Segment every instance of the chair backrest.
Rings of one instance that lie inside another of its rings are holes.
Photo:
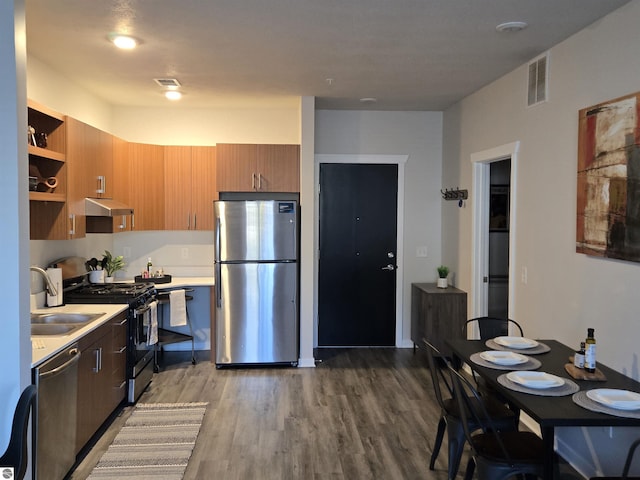
[[[476,450],[472,433],[480,428],[485,433],[493,434],[496,442],[502,453],[505,460],[510,461],[510,457],[499,435],[496,434],[500,429],[495,426],[491,416],[488,412],[482,397],[474,387],[471,382],[449,365],[447,370],[449,371],[454,392],[454,396],[457,400],[460,411],[460,416],[467,441],[472,448]],[[471,424],[475,428],[470,428]]]
[[[436,399],[441,408],[446,409],[442,392],[441,385],[444,385],[448,392],[449,398],[453,397],[453,390],[449,376],[446,368],[442,369],[436,365],[435,356],[442,358],[448,366],[448,362],[446,358],[442,356],[439,350],[425,339],[423,337],[422,341],[426,349],[427,357]]]
[[[622,474],[622,480],[626,480],[628,476],[634,454],[635,451],[640,444],[640,438],[635,440],[630,447],[625,463]]]
[[[0,466],[11,466],[15,469],[14,474],[16,479],[20,480],[23,479],[26,472],[28,459],[28,426],[30,414],[34,410],[37,391],[35,385],[29,385],[22,393],[18,401],[14,415],[9,443],[5,452],[0,458]]]
[[[469,325],[473,323],[477,323],[481,340],[486,340],[500,336],[509,335],[509,327],[511,324],[522,337],[523,335],[523,330],[519,324],[515,321],[507,318],[487,317],[478,317],[466,321],[463,327],[463,337],[467,339],[467,330]]]

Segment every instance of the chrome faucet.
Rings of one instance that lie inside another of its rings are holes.
[[[45,279],[47,292],[52,296],[56,296],[58,293],[56,288],[48,274],[45,270],[40,267],[35,266],[31,266],[29,270],[40,273],[43,277]]]

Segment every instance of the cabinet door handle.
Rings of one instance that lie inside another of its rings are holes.
[[[187,216],[187,230],[188,230],[192,229],[190,227],[190,213],[188,213]]]
[[[252,189],[255,190],[256,188],[256,175],[254,171],[252,174]]]
[[[106,190],[106,177],[101,175],[97,177],[98,181],[98,186],[97,191],[96,193],[100,194],[104,194]]]
[[[194,223],[193,230],[197,230],[197,215],[195,212],[193,216],[194,220]]]
[[[114,353],[120,354],[123,353],[126,349],[127,348],[126,345],[124,346]]]
[[[76,218],[75,214],[70,214],[69,216],[71,223],[71,227],[69,233],[69,235],[75,235],[76,231]]]
[[[258,176],[258,188],[257,188],[260,192],[262,189],[262,177],[261,173],[258,173],[257,178]]]
[[[93,351],[95,359],[95,364],[92,370],[93,370],[94,373],[98,373],[100,371],[101,367],[101,348],[99,348]]]
[[[122,215],[121,218],[122,220],[120,225],[119,228],[123,230],[126,230],[127,220],[125,215]]]
[[[131,222],[132,226],[132,230],[135,230],[135,216],[133,213],[131,216],[132,220]]]

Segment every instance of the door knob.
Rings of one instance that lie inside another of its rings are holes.
[[[389,264],[386,266],[381,268],[381,270],[391,271],[395,270],[395,266],[393,264]]]

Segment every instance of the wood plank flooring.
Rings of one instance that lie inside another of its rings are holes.
[[[208,360],[208,352],[201,352],[198,358],[207,358],[193,367],[187,354],[167,352],[165,366],[139,400],[146,403],[208,401],[209,405],[194,451],[185,474],[185,480],[223,479],[227,480],[422,479],[445,480],[447,476],[446,437],[434,471],[430,471],[428,466],[440,412],[432,393],[430,375],[423,352],[413,353],[411,349],[345,349],[341,350],[321,350],[318,355],[322,360],[316,368],[283,368],[217,369]],[[132,410],[126,406],[72,474],[70,480],[85,480]],[[466,453],[461,466],[466,465]]]

